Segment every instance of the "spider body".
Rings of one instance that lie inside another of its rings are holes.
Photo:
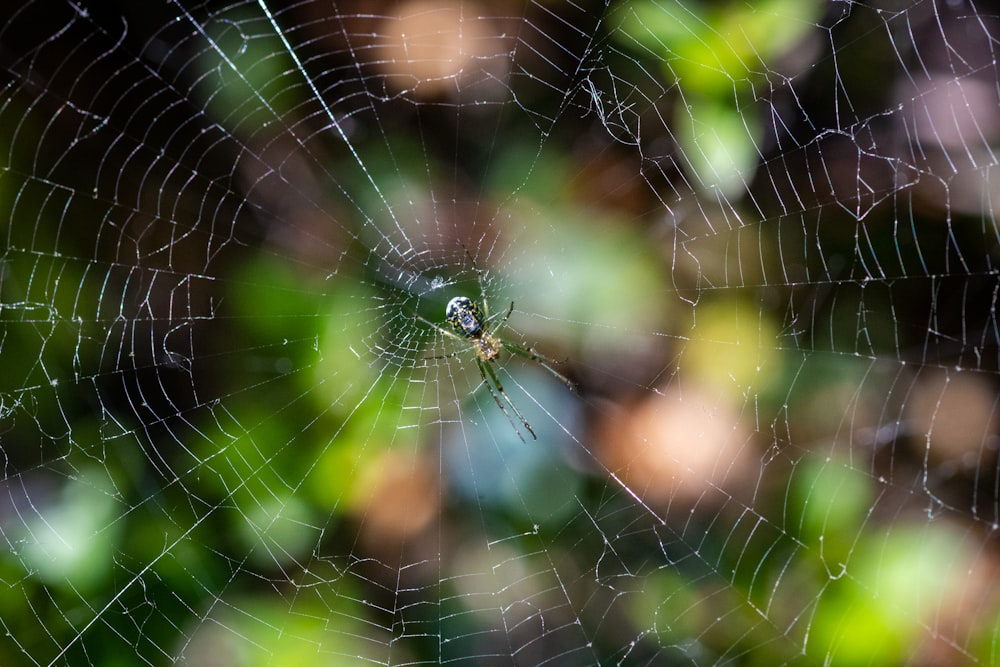
[[[481,319],[482,315],[476,303],[467,297],[459,296],[452,299],[446,307],[446,321],[454,327],[460,334],[473,341],[473,348],[477,356],[484,361],[495,361],[504,345],[495,337],[488,333]]]
[[[530,424],[517,408],[505,391],[493,367],[501,351],[505,349],[516,355],[538,363],[556,377],[571,390],[575,389],[573,383],[551,366],[552,361],[536,352],[533,348],[503,341],[489,331],[490,316],[484,293],[482,310],[470,297],[456,296],[449,301],[445,310],[445,320],[455,331],[444,328],[418,315],[417,317],[449,337],[471,342],[471,348],[475,355],[477,366],[483,382],[500,408],[514,427],[519,437],[525,440],[509,412],[514,414],[533,439],[538,439]],[[510,306],[497,326],[505,324],[513,312],[514,302]],[[437,359],[455,357],[459,352],[432,358]]]
[[[473,338],[481,338],[485,330],[481,322],[482,314],[477,304],[467,297],[458,296],[451,299],[446,308],[446,321],[466,337]]]

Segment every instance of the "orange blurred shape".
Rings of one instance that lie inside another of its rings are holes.
[[[387,451],[367,465],[361,473],[351,504],[354,515],[361,525],[361,531],[366,541],[373,545],[400,544],[415,536],[428,526],[439,512],[441,495],[438,477],[425,458],[419,454],[415,456],[393,451]]]
[[[921,372],[911,391],[906,411],[914,433],[927,435],[912,440],[920,456],[926,448],[930,458],[939,463],[948,463],[958,470],[974,471],[985,465],[991,465],[995,459],[998,440],[997,396],[995,387],[985,374],[928,369]]]
[[[379,28],[380,35],[377,62],[393,88],[426,97],[458,92],[460,86],[491,81],[494,85],[505,80],[510,66],[510,45],[501,30],[489,16],[481,13],[482,8],[475,4],[447,2],[436,0],[413,0],[399,5],[394,16]]]
[[[723,502],[730,497],[733,488],[759,467],[753,462],[750,431],[742,424],[737,407],[698,388],[680,389],[674,386],[628,407],[616,406],[610,409],[597,427],[595,452],[599,462],[644,502],[659,505],[680,501],[687,503],[713,498]]]

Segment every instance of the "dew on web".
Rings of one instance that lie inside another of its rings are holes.
[[[216,664],[221,654],[243,664],[800,665],[997,664],[1000,633],[1000,461],[998,154],[1000,127],[999,17],[982,3],[644,0],[586,4],[419,0],[391,3],[252,0],[106,4],[29,0],[0,12],[0,206],[4,242],[0,258],[0,495],[1,665]]]

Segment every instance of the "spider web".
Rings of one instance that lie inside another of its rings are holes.
[[[224,2],[102,3],[32,0],[0,11],[0,208],[5,240],[0,259],[0,536],[0,665],[226,664],[829,664],[995,664],[1000,627],[998,415],[997,146],[1000,142],[996,8],[973,2],[520,2]],[[445,306],[456,295],[477,301],[499,341],[538,349],[578,386],[575,393],[533,361],[503,353],[492,368],[537,441],[494,401],[470,343],[443,334]]]

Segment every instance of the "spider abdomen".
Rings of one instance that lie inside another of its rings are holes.
[[[476,365],[483,383],[486,387],[497,405],[513,426],[519,438],[524,442],[524,438],[511,414],[513,414],[533,439],[537,439],[535,432],[507,394],[494,368],[497,358],[505,348],[512,354],[537,363],[566,385],[571,390],[575,389],[572,382],[552,367],[552,361],[528,347],[512,342],[504,342],[500,337],[490,333],[503,327],[513,312],[514,304],[512,300],[504,315],[498,319],[499,312],[491,317],[485,293],[482,291],[483,309],[469,297],[455,296],[447,303],[445,317],[450,329],[438,325],[417,314],[417,318],[432,326],[447,337],[466,341],[476,357]],[[427,358],[440,359],[458,356],[459,350],[446,355]]]
[[[452,298],[446,308],[446,321],[468,338],[481,338],[484,332],[481,321],[481,314],[478,305],[467,297],[461,296]]]

